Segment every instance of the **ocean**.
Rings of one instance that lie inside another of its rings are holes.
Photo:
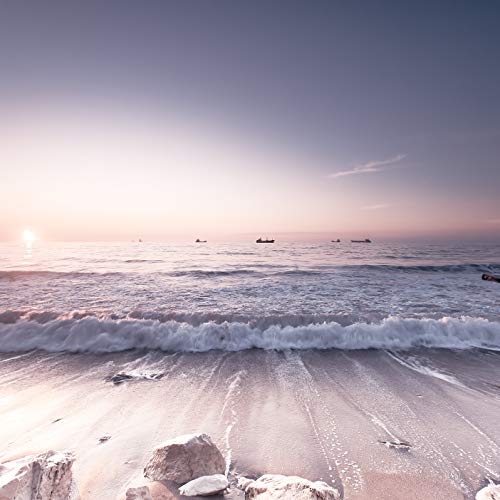
[[[154,447],[178,435],[203,432],[210,435],[225,457],[230,487],[223,499],[244,499],[244,492],[236,486],[241,477],[255,478],[266,473],[297,475],[313,481],[321,480],[336,488],[343,500],[473,500],[477,491],[491,481],[500,483],[500,284],[481,280],[482,273],[500,274],[500,247],[491,245],[442,245],[398,243],[278,243],[272,244],[49,243],[37,242],[30,248],[19,244],[0,245],[0,443],[0,462],[48,450],[69,450],[76,458],[73,468],[81,499],[124,499],[127,488],[148,484],[142,471]],[[155,484],[158,498],[180,498],[176,485]]]
[[[434,347],[465,348],[477,347],[500,348],[500,285],[480,280],[482,273],[500,273],[500,246],[374,243],[370,244],[335,243],[313,244],[163,244],[149,243],[91,244],[38,242],[30,248],[13,244],[0,246],[0,351],[14,351],[35,349],[78,352],[110,352],[136,348],[169,351],[205,351],[209,350],[338,348],[343,349]]]

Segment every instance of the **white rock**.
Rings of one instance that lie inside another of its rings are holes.
[[[18,498],[25,498],[30,499],[32,492],[33,468],[33,463],[25,459],[14,460],[0,465],[0,499],[3,500]]]
[[[147,486],[143,486],[141,487],[133,488],[129,488],[126,492],[126,500],[153,500],[150,490]]]
[[[36,456],[29,456],[0,465],[0,500],[29,500],[33,499],[42,500],[66,500],[71,499],[75,500],[79,498],[76,486],[73,480],[71,469],[74,459],[71,453],[50,451]]]
[[[266,474],[249,484],[245,489],[245,499],[272,500],[272,499],[317,500],[337,500],[341,497],[336,490],[325,483],[320,481],[314,482],[295,476],[289,476]]]
[[[218,474],[223,474],[225,470],[225,460],[218,448],[206,434],[181,436],[166,442],[155,449],[144,470],[144,475],[154,481],[170,480],[181,484],[202,476]]]
[[[242,490],[245,490],[248,485],[253,482],[254,482],[254,479],[247,478],[242,476],[242,477],[239,478],[237,483],[237,487]]]
[[[203,496],[214,495],[224,491],[229,485],[227,478],[222,474],[214,474],[216,475],[203,476],[195,479],[187,483],[178,490],[182,495],[189,496],[196,496],[198,495]]]
[[[476,497],[475,495],[476,500],[500,500],[500,484],[496,485],[492,483],[491,484],[477,492]]]

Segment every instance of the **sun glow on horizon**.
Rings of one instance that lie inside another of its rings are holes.
[[[30,245],[31,244],[36,240],[36,236],[34,232],[33,231],[29,229],[25,229],[22,234],[23,240],[26,244]]]

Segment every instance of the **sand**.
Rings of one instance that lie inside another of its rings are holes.
[[[226,457],[231,483],[241,476],[256,477],[264,473],[298,475],[311,480],[322,480],[336,487],[346,499],[473,499],[475,492],[487,483],[487,478],[500,481],[500,353],[485,350],[459,351],[425,349],[406,353],[370,350],[362,351],[262,351],[190,353],[128,352],[104,355],[33,352],[0,356],[0,423],[1,461],[49,449],[70,450],[77,456],[74,468],[82,499],[117,499],[128,487],[146,484],[141,472],[153,448],[163,441],[184,433],[205,432],[211,436]],[[116,385],[108,378],[121,372],[139,377]],[[241,493],[232,487],[232,498],[241,498]],[[175,498],[175,487],[169,495]]]

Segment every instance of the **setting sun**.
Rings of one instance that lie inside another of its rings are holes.
[[[29,230],[30,229],[25,229],[23,232],[23,241],[26,243],[32,243],[34,240],[35,242],[36,237],[33,231]]]

